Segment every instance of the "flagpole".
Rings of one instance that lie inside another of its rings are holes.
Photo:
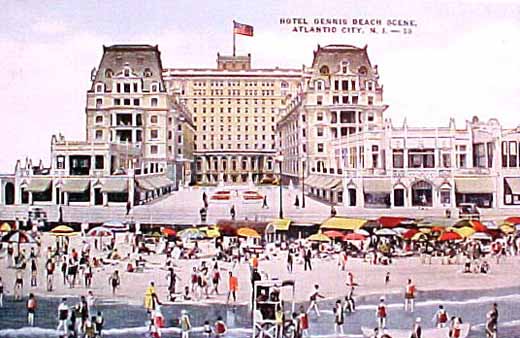
[[[233,57],[235,56],[236,52],[235,36],[235,22],[233,19]]]

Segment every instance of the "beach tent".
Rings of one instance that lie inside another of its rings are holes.
[[[54,235],[65,235],[70,234],[75,232],[74,229],[68,226],[64,225],[60,225],[55,227],[51,230],[50,229],[50,233]]]
[[[28,232],[20,230],[16,230],[10,232],[3,236],[1,241],[7,243],[15,243],[17,244],[18,252],[20,251],[20,245],[23,244],[36,244],[36,241]]]
[[[331,217],[321,224],[320,229],[324,229],[345,230],[356,230],[361,228],[367,221],[363,219],[355,218],[333,217]]]
[[[410,229],[408,230],[402,234],[402,237],[405,239],[411,239],[415,234],[419,233],[419,230],[417,229]]]
[[[367,236],[371,235],[370,234],[369,232],[363,229],[358,229],[354,230],[355,235],[356,234],[360,234],[366,237]]]
[[[510,234],[515,232],[515,228],[512,226],[508,224],[502,224],[499,228],[502,232],[506,234]]]
[[[237,235],[242,237],[251,238],[261,238],[260,234],[255,230],[251,228],[243,227],[245,228],[239,228],[237,231]]]
[[[178,237],[182,238],[184,240],[193,240],[202,239],[204,236],[200,230],[196,228],[188,228],[183,230],[178,233]]]
[[[520,224],[520,217],[509,217],[505,219],[505,222],[507,222],[514,225],[516,224]]]
[[[417,233],[411,237],[411,240],[414,241],[426,241],[428,240],[428,236],[425,234],[421,232],[419,232]]]
[[[482,232],[476,232],[469,237],[470,239],[479,240],[487,240],[491,241],[492,240],[492,236],[486,233]]]
[[[205,227],[199,228],[199,230],[205,233],[206,237],[210,238],[214,238],[222,236],[221,235],[221,233],[217,227],[213,226],[207,226],[209,227]]]
[[[317,233],[308,237],[307,240],[311,241],[322,242],[329,242],[330,240],[330,238],[324,234],[322,233]]]

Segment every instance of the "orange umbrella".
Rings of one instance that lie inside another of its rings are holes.
[[[458,240],[462,239],[462,236],[457,233],[452,231],[448,231],[441,234],[438,239],[440,241],[445,241]]]
[[[260,234],[255,230],[251,228],[244,227],[237,230],[237,235],[239,236],[253,238],[261,238]]]
[[[161,233],[168,237],[172,237],[176,236],[176,231],[170,228],[163,228],[161,232],[163,232]]]

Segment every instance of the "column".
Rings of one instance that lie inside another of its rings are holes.
[[[237,168],[238,176],[237,182],[241,183],[242,181],[242,174],[244,173],[242,169],[242,156],[240,155],[238,156],[237,157],[237,161],[236,159],[237,164]]]

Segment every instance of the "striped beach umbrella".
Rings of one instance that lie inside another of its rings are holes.
[[[89,230],[87,233],[88,236],[97,237],[106,237],[113,236],[113,234],[112,230],[102,226],[98,226]]]

